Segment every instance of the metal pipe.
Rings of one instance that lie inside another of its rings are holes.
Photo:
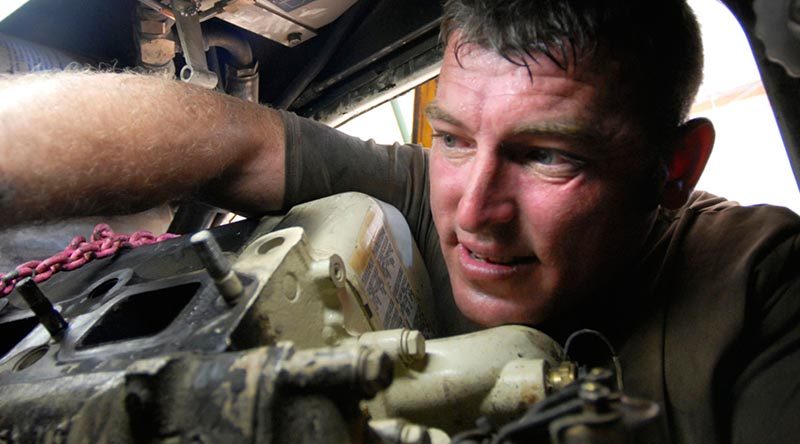
[[[237,68],[243,68],[250,67],[253,63],[253,54],[249,42],[232,30],[225,29],[217,25],[208,24],[203,30],[206,51],[211,47],[218,47],[223,49],[230,53],[232,65]]]
[[[254,60],[250,44],[244,37],[235,31],[212,24],[204,27],[204,43],[207,50],[212,47],[223,48],[231,57],[230,63],[226,67],[226,74],[225,89],[228,94],[257,104],[259,100],[259,83],[258,62]]]
[[[411,138],[406,124],[405,119],[397,99],[391,99],[391,106],[400,132],[403,140],[405,144],[411,143]]]

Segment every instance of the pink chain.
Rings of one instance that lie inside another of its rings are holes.
[[[32,260],[17,266],[15,270],[4,275],[0,273],[0,297],[4,297],[11,293],[18,281],[33,275],[33,280],[38,283],[43,282],[59,271],[69,271],[77,269],[92,260],[113,256],[122,248],[136,248],[144,245],[148,245],[175,238],[180,236],[174,234],[166,233],[157,237],[147,231],[138,231],[128,235],[114,233],[108,224],[98,224],[93,230],[90,241],[86,241],[85,237],[79,236],[73,238],[64,250],[45,260]]]

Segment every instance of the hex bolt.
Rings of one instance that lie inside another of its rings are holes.
[[[385,353],[379,350],[365,347],[361,347],[359,352],[356,370],[359,381],[365,395],[370,398],[390,385],[393,379],[393,371],[394,365],[390,357]]]
[[[53,339],[60,340],[67,329],[69,325],[66,321],[54,307],[47,297],[42,292],[32,277],[28,277],[19,282],[16,287],[18,291],[42,324],[50,334]]]
[[[243,291],[243,286],[240,279],[233,270],[229,261],[224,256],[220,247],[210,232],[206,230],[193,234],[190,240],[198,256],[208,272],[222,296],[229,305],[234,305],[236,301]]]
[[[611,395],[611,391],[603,385],[595,382],[586,382],[581,384],[579,392],[579,396],[586,404],[586,406],[596,412],[606,412],[610,409],[609,404]]]
[[[430,444],[431,441],[426,428],[415,424],[406,424],[401,430],[400,441],[404,444]]]
[[[563,362],[555,368],[549,371],[547,375],[547,379],[548,391],[559,391],[574,381],[576,369],[575,365],[569,362]]]
[[[417,330],[413,330],[403,329],[401,337],[401,347],[399,356],[402,361],[408,364],[419,361],[425,358],[426,352],[425,339],[421,332]]]
[[[199,12],[198,9],[198,5],[194,2],[190,0],[182,0],[173,2],[173,10],[183,16],[189,17],[195,15]]]
[[[411,365],[416,362],[423,360],[426,355],[426,345],[424,336],[420,331],[414,330],[404,329],[397,329],[363,333],[359,337],[357,341],[361,346],[374,347],[380,349],[389,354],[392,359],[398,359],[407,365]]]
[[[431,444],[432,440],[428,428],[417,424],[410,423],[405,420],[399,419],[382,419],[380,420],[373,420],[369,421],[369,425],[372,431],[380,437],[382,442],[398,444]]]
[[[598,367],[594,367],[596,368],[592,368],[586,377],[588,381],[595,382],[599,382],[603,383],[612,379],[613,378],[613,374],[610,370]]]
[[[302,39],[302,34],[299,32],[292,32],[287,35],[287,41],[289,45],[294,45],[299,43]]]

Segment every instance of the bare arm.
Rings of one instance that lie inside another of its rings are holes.
[[[284,188],[284,135],[282,123],[274,111],[230,97],[167,80],[131,74],[59,73],[0,79],[0,227],[31,220],[81,215],[131,212],[160,204],[170,199],[196,192],[214,204],[249,214],[278,208],[282,203]]]

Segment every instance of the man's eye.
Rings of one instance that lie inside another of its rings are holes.
[[[437,133],[433,135],[434,138],[438,138],[442,141],[443,145],[449,148],[455,148],[458,143],[458,138],[451,134],[445,133]]]
[[[564,161],[566,159],[557,153],[551,150],[541,149],[537,149],[530,152],[527,157],[527,161],[534,162],[546,165],[553,165]]]
[[[524,155],[525,159],[524,160],[528,162],[533,162],[545,165],[571,164],[581,166],[586,162],[580,159],[575,156],[562,152],[559,150],[543,148],[536,148],[528,151]]]
[[[584,161],[552,149],[533,149],[526,152],[521,160],[530,167],[542,173],[554,176],[570,176],[575,174],[582,169],[585,165]]]

